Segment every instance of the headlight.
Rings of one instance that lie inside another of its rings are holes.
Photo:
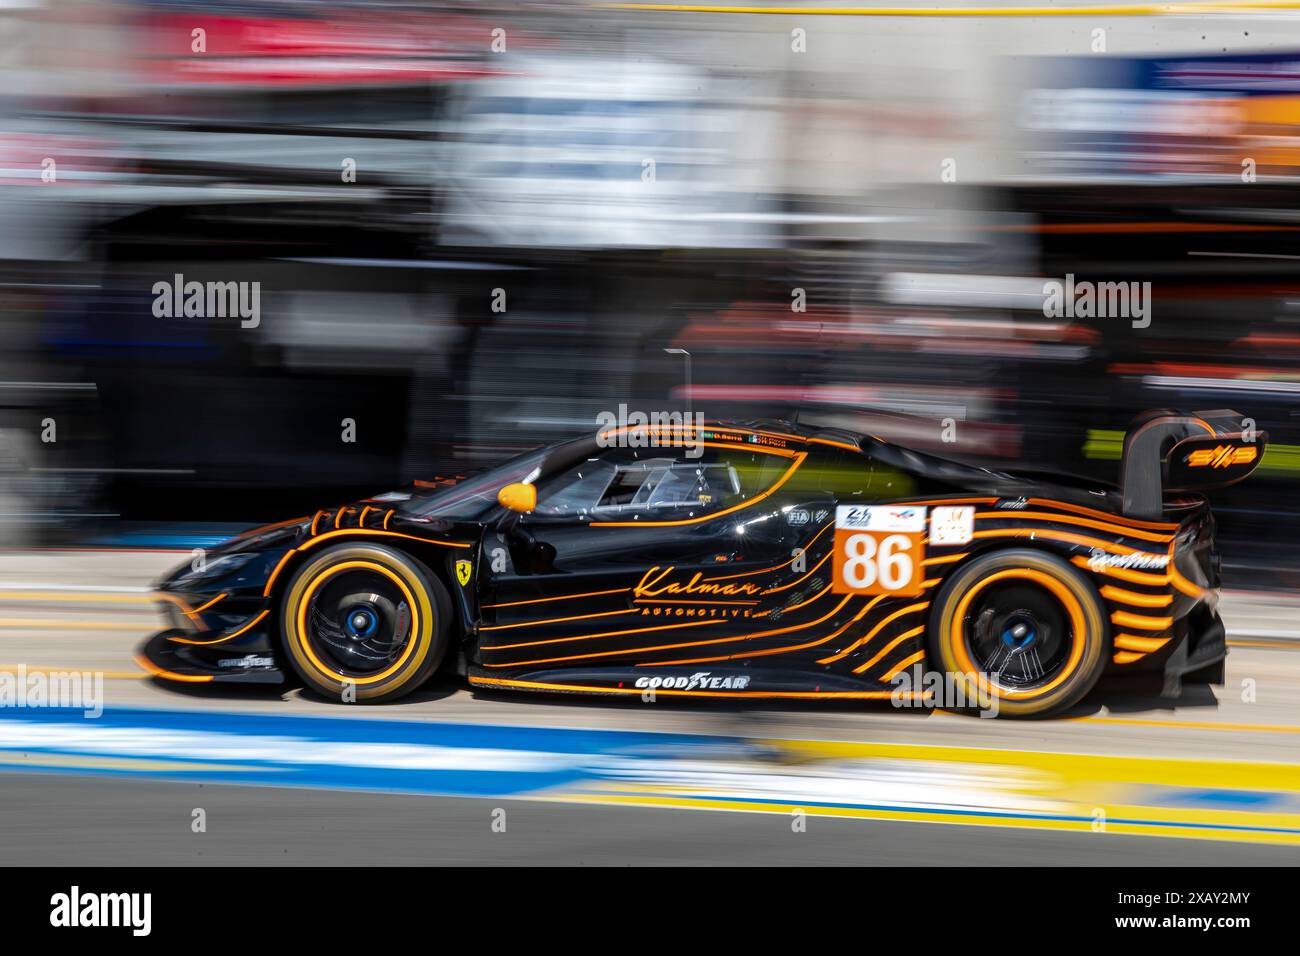
[[[197,567],[191,564],[191,570],[173,578],[170,584],[172,588],[183,589],[195,582],[223,577],[233,574],[258,557],[258,553],[234,553],[220,556]]]

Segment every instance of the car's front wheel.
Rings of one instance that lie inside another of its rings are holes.
[[[356,543],[331,546],[302,565],[289,582],[280,611],[285,650],[295,670],[308,687],[328,697],[344,701],[379,702],[393,700],[413,691],[431,675],[446,654],[451,603],[443,584],[421,564],[401,552],[378,545]]]
[[[1066,562],[1052,555],[1029,549],[1011,549],[983,555],[955,570],[938,595],[928,641],[931,666],[946,673],[960,700],[941,704],[965,710],[996,710],[999,715],[1022,717],[1047,715],[1070,707],[1091,690],[1104,670],[1109,639],[1106,618],[1099,598],[1090,583]]]

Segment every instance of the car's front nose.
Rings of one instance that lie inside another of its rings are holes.
[[[145,642],[137,658],[139,664],[155,676],[186,682],[231,681],[256,682],[280,682],[284,680],[274,658],[272,607],[271,597],[264,593],[266,582],[288,546],[251,550],[240,549],[238,540],[233,545],[210,555],[198,555],[162,580],[154,593],[168,627]]]

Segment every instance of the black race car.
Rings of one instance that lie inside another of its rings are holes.
[[[1227,642],[1216,607],[1219,578],[1210,508],[1197,490],[1238,481],[1255,469],[1267,439],[1232,411],[1198,413],[1148,412],[1127,433],[1119,488],[1055,476],[1000,473],[909,450],[872,437],[771,422],[633,425],[539,449],[474,477],[434,481],[243,534],[161,582],[158,595],[172,626],[145,643],[138,662],[155,676],[176,681],[282,682],[294,674],[316,692],[346,701],[391,701],[416,689],[445,663],[476,687],[581,693],[759,699],[886,699],[985,708],[1016,717],[1057,712],[1080,700],[1105,673],[1144,677],[1172,695],[1185,679],[1221,683]]]

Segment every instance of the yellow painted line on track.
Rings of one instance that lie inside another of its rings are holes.
[[[810,816],[846,818],[892,822],[919,823],[1059,831],[1118,836],[1136,836],[1292,845],[1300,845],[1300,834],[1266,832],[1269,824],[1259,821],[1261,829],[1249,831],[1227,829],[1229,823],[1205,821],[1194,823],[1172,820],[1166,825],[1156,822],[1140,822],[1122,818],[1131,808],[1117,806],[1106,809],[1116,811],[1104,820],[1104,829],[1098,831],[1094,819],[1067,820],[1027,817],[1012,818],[993,813],[983,815],[973,810],[959,817],[929,811],[820,806],[794,802],[785,803],[751,802],[703,797],[687,798],[664,795],[598,794],[559,799],[563,802],[596,805],[618,805],[660,808],[790,814],[797,812]]]
[[[1203,730],[1231,732],[1300,734],[1300,725],[1248,724],[1227,722],[1166,720],[1149,718],[1090,717],[1064,717],[1046,721],[1050,724],[1082,723],[1104,725]],[[933,714],[970,721],[971,717],[936,709]]]
[[[1094,4],[1074,6],[991,6],[971,7],[949,6],[914,7],[900,6],[861,7],[716,5],[636,3],[597,3],[596,8],[638,12],[660,12],[761,15],[808,16],[993,18],[1082,17],[1139,17],[1196,16],[1268,12],[1300,9],[1300,0],[1244,0],[1244,2]]]
[[[1094,717],[1082,717],[1080,718],[1065,718],[1064,722],[1071,722],[1121,726],[1205,730],[1231,732],[1300,734],[1300,725],[1264,725],[1202,721],[1188,721],[1128,718]]]
[[[1082,754],[937,745],[868,743],[798,740],[768,740],[759,742],[795,754],[824,759],[904,759],[934,762],[1012,766],[1049,772],[1068,783],[1079,783],[1103,780],[1113,782],[1155,782],[1169,786],[1202,787],[1234,787],[1239,789],[1284,790],[1300,793],[1300,763],[1259,763],[1242,761]]]
[[[64,620],[49,618],[0,618],[0,628],[19,629],[101,630],[143,632],[149,630],[136,623],[91,621]]]
[[[28,674],[42,674],[93,673],[101,674],[105,680],[142,680],[147,679],[152,676],[142,671],[102,671],[97,668],[78,665],[69,665],[65,667],[28,665],[24,664],[0,664],[0,673],[7,674],[16,674],[24,672]]]
[[[698,776],[598,783],[592,789],[557,797],[571,802],[748,812],[791,813],[902,822],[915,822],[1300,845],[1300,763],[1260,762],[1072,754],[973,747],[772,739],[758,742],[793,758],[785,770],[757,763],[730,785],[728,773],[716,773],[702,780]],[[816,780],[842,777],[846,762],[860,762],[861,795],[855,800],[833,795],[819,800]],[[898,799],[887,791],[915,774],[916,802],[884,805]],[[767,798],[758,799],[751,777],[761,773]]]
[[[1228,647],[1235,647],[1261,648],[1300,651],[1300,641],[1278,641],[1256,640],[1228,640]]]
[[[0,604],[10,601],[47,601],[51,603],[77,602],[92,603],[122,603],[155,606],[160,600],[152,595],[142,594],[122,594],[118,593],[62,591],[0,591]]]

